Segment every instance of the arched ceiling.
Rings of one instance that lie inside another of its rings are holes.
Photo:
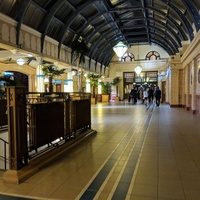
[[[49,36],[59,42],[59,52],[62,44],[70,46],[71,41],[76,40],[81,36],[90,48],[90,50],[87,56],[103,65],[107,66],[114,55],[113,47],[120,41],[122,41],[129,46],[141,44],[155,44],[163,48],[170,55],[176,54],[181,46],[183,41],[192,41],[194,37],[194,33],[200,30],[200,17],[199,13],[200,7],[200,0],[0,0],[0,12],[11,17],[18,22],[17,27],[17,38],[16,45],[19,44],[20,31],[22,23],[42,33],[41,42],[41,53],[43,52],[45,36]]]

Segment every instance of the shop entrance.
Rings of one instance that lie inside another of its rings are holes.
[[[142,86],[148,85],[151,86],[157,86],[158,82],[158,72],[156,71],[144,71],[139,74],[139,75],[134,72],[125,72],[123,73],[124,87],[124,99],[128,99],[129,95],[130,92],[133,87],[137,87],[137,89]]]

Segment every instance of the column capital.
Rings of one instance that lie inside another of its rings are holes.
[[[36,59],[38,63],[38,65],[42,65],[43,58],[41,57],[36,57]]]

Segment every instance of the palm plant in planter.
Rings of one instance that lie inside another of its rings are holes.
[[[83,39],[81,37],[77,40],[72,41],[72,43],[68,46],[70,46],[72,50],[71,55],[71,64],[74,60],[75,61],[78,69],[78,89],[80,93],[82,90],[82,80],[81,73],[79,73],[79,69],[81,66],[81,65],[85,63],[85,55],[89,52],[89,48]]]
[[[118,90],[119,86],[119,82],[122,80],[118,77],[115,77],[113,80],[112,85],[116,86],[116,97],[118,97],[118,93],[119,89]]]
[[[66,69],[64,68],[59,70],[55,65],[51,64],[49,65],[44,65],[42,68],[42,69],[44,76],[48,78],[49,80],[49,92],[53,92],[53,82],[52,82],[54,77],[59,76],[62,74],[64,74]]]
[[[95,104],[96,102],[96,89],[98,86],[98,81],[101,76],[102,75],[96,75],[92,73],[93,74],[90,74],[87,76],[89,80],[90,78],[90,83],[92,87],[92,98],[95,98]]]
[[[112,83],[108,82],[103,82],[101,83],[102,89],[102,102],[108,102],[109,100],[110,95],[111,91]]]

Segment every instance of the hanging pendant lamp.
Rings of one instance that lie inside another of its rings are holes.
[[[139,66],[139,43],[138,46],[138,64],[135,68],[134,70],[138,76],[141,72],[142,70],[142,67]]]
[[[135,73],[139,75],[141,73],[142,69],[139,65],[134,69],[135,72],[137,72]]]
[[[128,48],[124,43],[120,41],[118,44],[113,47],[113,49],[115,52],[117,56],[121,58],[125,52],[126,52]]]

